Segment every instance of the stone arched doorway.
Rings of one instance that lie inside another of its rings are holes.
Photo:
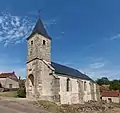
[[[34,93],[34,78],[33,74],[31,74],[28,76],[29,86],[29,96],[32,97],[33,97]]]
[[[2,88],[2,85],[0,81],[0,88]]]
[[[28,77],[29,79],[29,85],[35,86],[34,85],[34,77],[31,73]]]

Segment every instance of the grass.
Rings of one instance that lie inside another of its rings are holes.
[[[77,111],[79,107],[80,106],[82,105],[58,105],[52,102],[43,100],[40,100],[36,103],[38,104],[40,108],[46,109],[48,111],[52,113],[79,113]]]
[[[11,91],[7,92],[0,92],[0,96],[3,97],[17,97],[17,91]]]
[[[52,102],[41,100],[39,102],[38,100],[39,107],[43,108],[50,112],[55,113],[69,113],[67,111],[60,106],[59,106],[56,104]]]

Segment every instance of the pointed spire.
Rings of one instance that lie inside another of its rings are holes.
[[[36,33],[37,33],[49,39],[51,39],[46,30],[40,18],[39,18],[31,34],[27,39],[28,39],[33,35]]]

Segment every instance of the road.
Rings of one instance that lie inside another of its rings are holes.
[[[24,100],[10,99],[0,99],[0,113],[50,113],[46,111],[37,107],[34,105],[33,104],[33,103],[29,101],[24,99]]]

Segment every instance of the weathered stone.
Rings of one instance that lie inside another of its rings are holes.
[[[31,36],[28,40],[28,47],[27,64],[27,68],[26,87],[26,94],[27,98],[35,98],[39,100],[47,100],[52,101],[57,103],[66,104],[75,104],[87,102],[91,100],[96,102],[99,97],[97,95],[99,91],[99,90],[96,89],[96,84],[89,80],[79,79],[81,78],[72,77],[68,75],[55,73],[55,69],[51,66],[51,40],[39,34],[35,33],[35,34]]]

